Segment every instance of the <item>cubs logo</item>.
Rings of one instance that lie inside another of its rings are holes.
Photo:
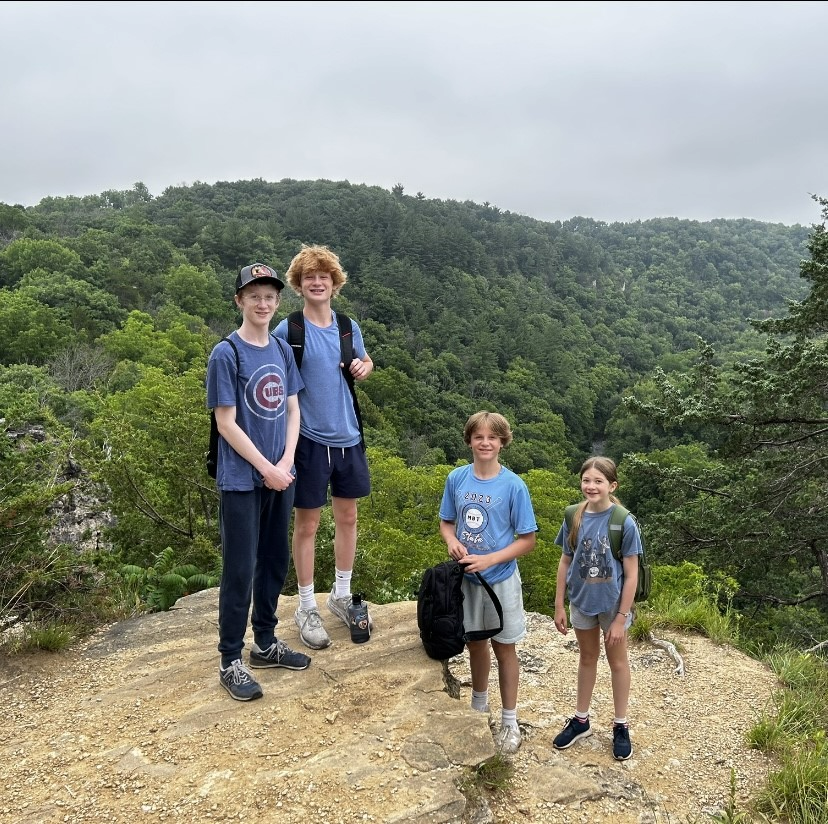
[[[251,412],[259,417],[267,419],[275,419],[283,415],[286,398],[286,388],[284,376],[281,372],[275,370],[274,365],[262,366],[252,375],[245,389],[245,399],[247,407]]]

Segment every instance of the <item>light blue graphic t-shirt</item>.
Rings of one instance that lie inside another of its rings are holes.
[[[601,513],[583,512],[578,537],[578,543],[574,554],[568,542],[569,531],[565,520],[554,542],[572,559],[567,575],[567,584],[570,602],[585,615],[596,615],[613,610],[617,607],[623,586],[623,564],[613,556],[609,535],[610,516],[615,504]],[[641,538],[634,520],[629,514],[623,523],[622,544],[622,556],[638,555],[642,552]]]
[[[493,479],[481,480],[474,475],[472,463],[452,470],[447,477],[439,513],[440,519],[455,523],[457,537],[470,554],[483,554],[503,549],[514,541],[515,536],[536,532],[538,528],[527,486],[521,478],[504,466]],[[516,558],[506,563],[496,564],[481,573],[489,585],[508,579],[516,569]],[[480,585],[475,575],[466,574],[467,579]]]

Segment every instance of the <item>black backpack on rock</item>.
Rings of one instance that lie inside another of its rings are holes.
[[[460,654],[468,641],[484,640],[499,634],[503,628],[503,612],[498,598],[490,586],[479,573],[475,573],[480,583],[485,589],[492,600],[501,624],[495,628],[466,633],[464,628],[463,595],[461,587],[464,573],[463,568],[456,560],[451,559],[425,570],[418,593],[417,606],[417,619],[422,643],[427,654],[431,659],[444,660]]]

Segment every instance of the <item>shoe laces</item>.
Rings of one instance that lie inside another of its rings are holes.
[[[287,645],[284,641],[278,639],[275,641],[276,651],[276,660],[279,661],[284,655],[290,651]]]
[[[613,736],[615,740],[621,739],[624,740],[629,740],[629,730],[627,726],[623,724],[615,724],[613,731]]]
[[[304,622],[306,626],[312,629],[316,629],[322,627],[322,620],[318,610],[312,609],[305,612],[305,620]]]
[[[239,685],[253,683],[252,675],[240,660],[237,659],[232,662],[229,668],[233,670],[232,679],[233,683]]]

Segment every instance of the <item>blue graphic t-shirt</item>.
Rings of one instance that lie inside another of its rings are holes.
[[[305,335],[301,374],[304,388],[298,393],[301,413],[300,434],[322,445],[340,448],[354,446],[360,443],[361,437],[351,394],[340,367],[340,350],[339,329],[334,311],[332,325],[320,328],[305,318]],[[363,338],[358,324],[352,320],[353,349],[355,357],[362,359],[366,353]],[[282,319],[273,333],[286,342],[288,333],[288,319]]]
[[[275,464],[282,456],[285,448],[288,396],[297,394],[303,385],[291,351],[287,344],[271,336],[267,346],[263,347],[246,342],[234,331],[231,336],[238,350],[239,362],[238,380],[235,355],[230,344],[221,342],[215,346],[208,361],[207,376],[207,407],[232,406],[236,407],[236,422],[268,460]],[[261,474],[220,436],[216,484],[221,491],[249,491],[262,484]]]
[[[452,470],[447,477],[439,513],[440,519],[455,523],[457,537],[470,554],[483,554],[500,550],[512,543],[516,536],[536,532],[538,528],[527,486],[521,478],[504,466],[493,479],[481,480],[474,475],[472,463]],[[506,563],[496,564],[481,573],[489,584],[508,579],[515,572],[517,561],[513,559]],[[466,579],[480,585],[475,575],[466,574]]]
[[[614,505],[601,513],[583,512],[578,537],[578,543],[574,554],[568,542],[569,531],[565,520],[555,540],[565,554],[572,557],[566,580],[570,602],[586,615],[596,615],[614,610],[618,604],[623,586],[623,564],[613,556],[609,535],[609,524]],[[638,555],[642,552],[641,539],[634,519],[628,515],[623,524],[622,543],[622,556]]]

